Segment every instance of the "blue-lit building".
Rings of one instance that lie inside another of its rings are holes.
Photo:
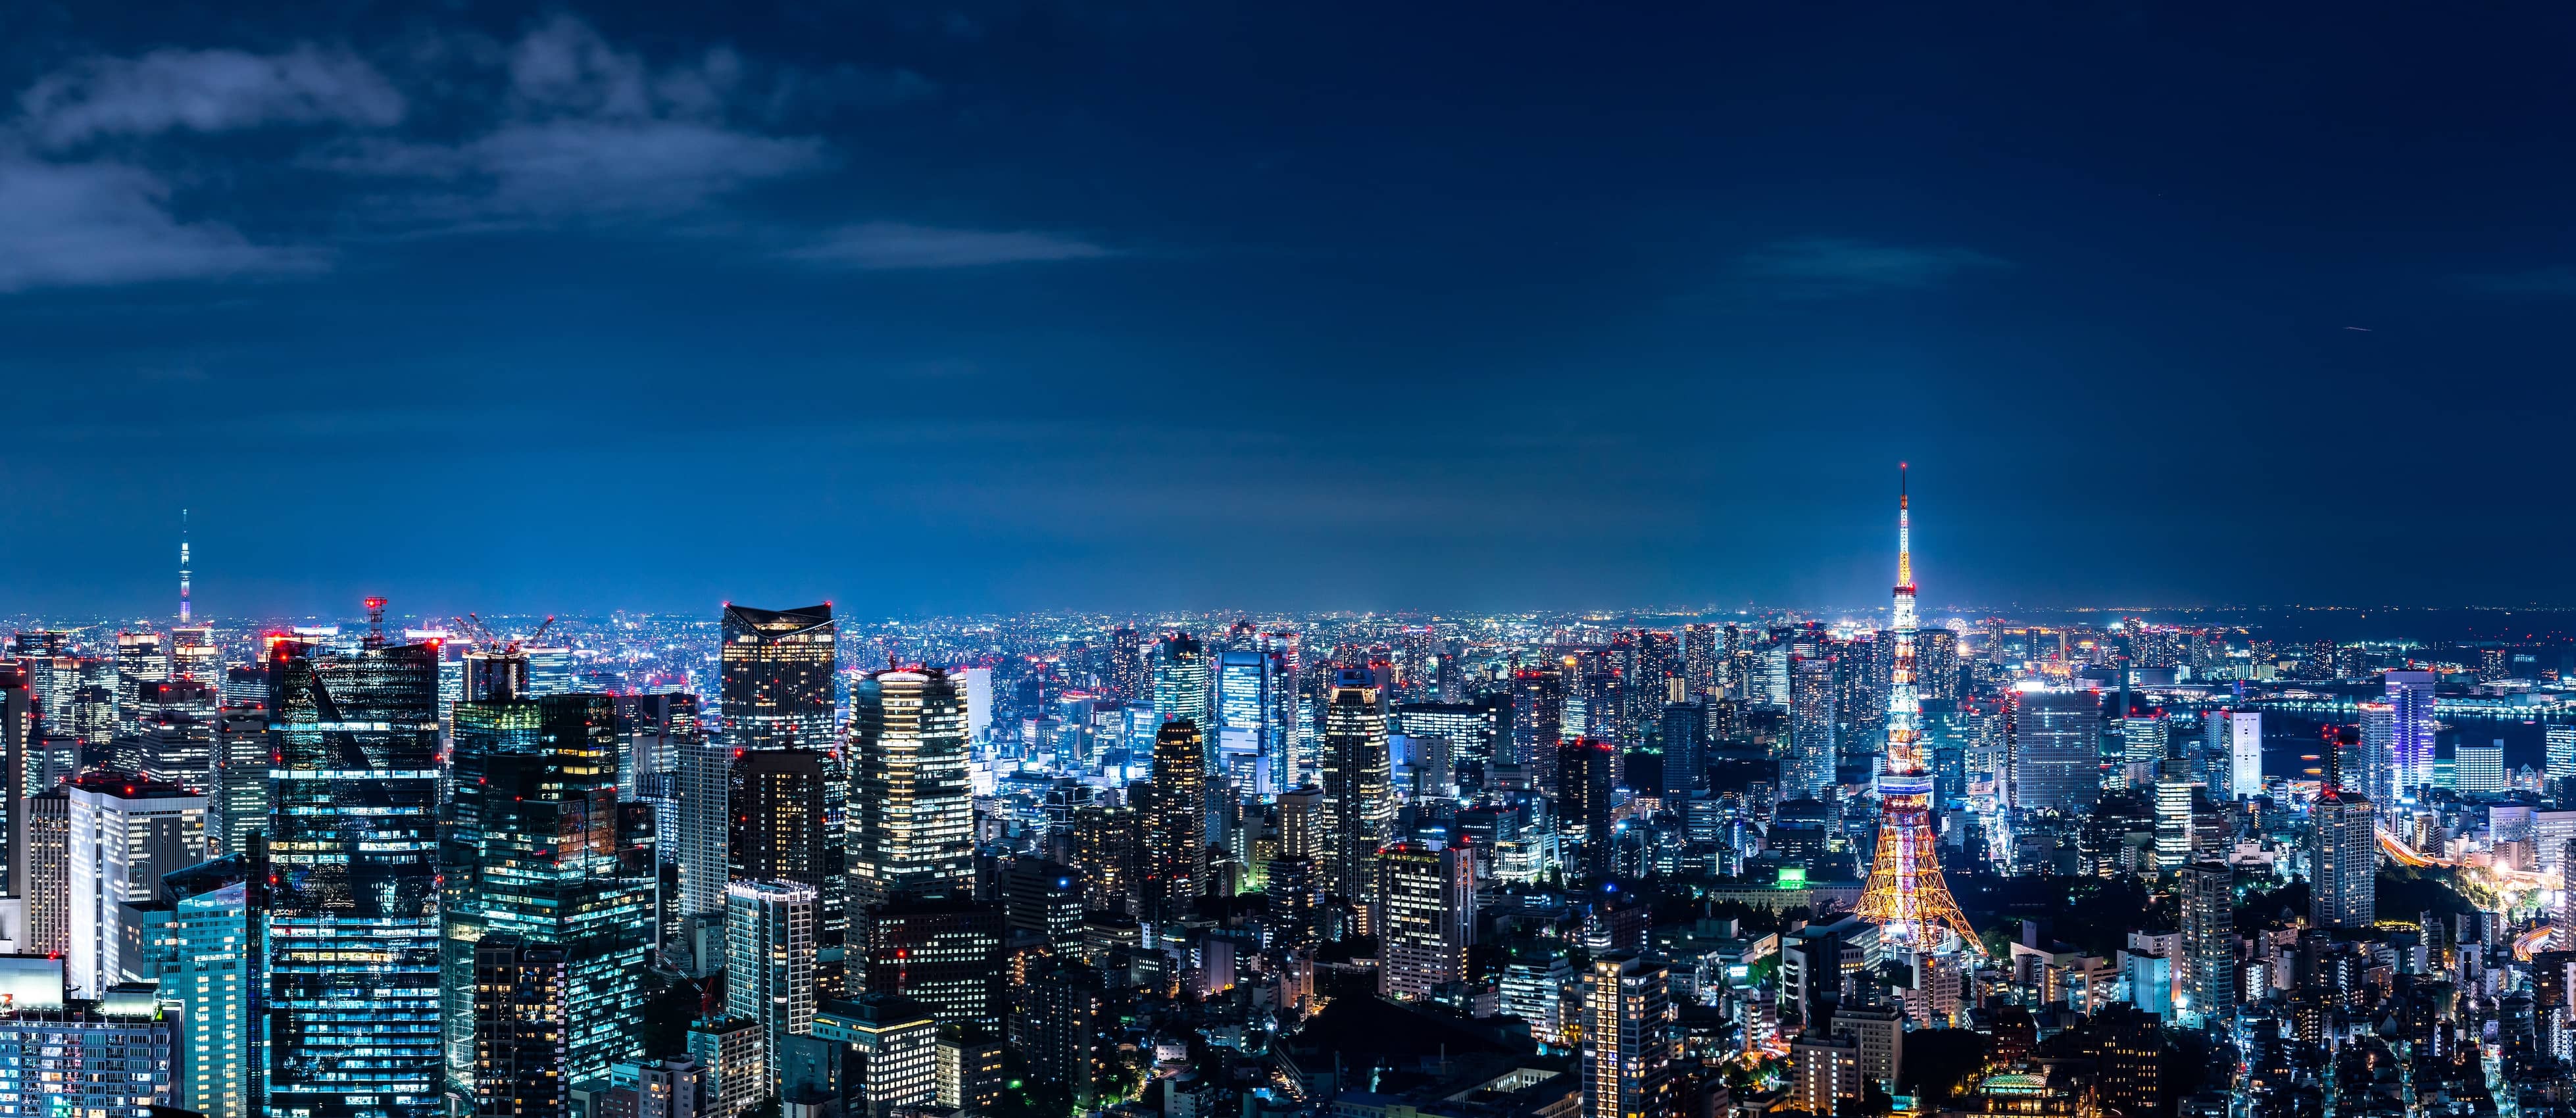
[[[264,1055],[259,1018],[261,953],[258,948],[258,914],[249,885],[238,882],[176,902],[174,919],[178,951],[161,969],[159,997],[179,1007],[178,1057],[173,1105],[212,1118],[251,1118],[259,1113]]]
[[[1271,649],[1230,649],[1219,654],[1216,670],[1216,732],[1214,746],[1218,770],[1240,794],[1274,795],[1281,789],[1289,756],[1287,733],[1294,716],[1293,680],[1288,675],[1283,655]]]
[[[338,648],[297,637],[272,640],[265,655],[272,697],[271,905],[268,920],[265,1018],[269,1051],[266,1112],[278,1118],[430,1118],[441,1109],[439,918],[437,849],[439,649],[432,644]]]
[[[562,1066],[547,1081],[568,1084],[605,1076],[612,1063],[637,1056],[634,1014],[652,936],[656,874],[650,843],[652,805],[618,803],[618,742],[613,698],[601,694],[473,700],[456,705],[451,765],[453,790],[441,846],[447,1073],[450,1089],[470,1097],[476,1081],[475,992],[478,943],[504,935],[531,949],[561,949],[560,1005]]]
[[[169,1105],[174,1024],[158,1012],[153,985],[144,982],[112,986],[99,1001],[62,1002],[60,960],[51,960],[54,998],[51,1006],[19,1000],[13,1010],[0,1014],[0,1118],[148,1118],[154,1107]]]

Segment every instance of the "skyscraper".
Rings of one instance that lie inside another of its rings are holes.
[[[1881,800],[1878,842],[1857,915],[1881,925],[1882,938],[1923,953],[1950,950],[1952,932],[1958,944],[1979,951],[1978,940],[1946,888],[1937,860],[1937,834],[1930,811],[1935,779],[1928,769],[1920,731],[1921,708],[1916,683],[1916,592],[1910,562],[1910,498],[1905,491],[1901,466],[1898,564],[1892,602],[1892,628],[1884,637],[1891,644],[1883,769],[1877,781]]]
[[[1211,669],[1208,654],[1201,641],[1186,631],[1167,636],[1160,642],[1154,666],[1154,707],[1158,722],[1188,720],[1203,726],[1213,724],[1213,699]]]
[[[2474,745],[2463,742],[2455,750],[2455,786],[2460,793],[2468,795],[2496,795],[2506,791],[2507,783],[2504,769],[2502,742],[2498,740],[2492,745]]]
[[[2233,922],[2233,870],[2223,860],[2203,859],[2183,867],[2179,876],[2182,914],[2182,976],[2189,1002],[2182,1012],[2194,1021],[2228,1013],[2235,1002],[2235,936]]]
[[[251,834],[266,832],[269,811],[267,769],[270,760],[266,710],[262,707],[225,706],[219,710],[215,739],[215,773],[211,799],[209,829],[219,856],[245,854]]]
[[[2368,798],[2343,788],[2338,770],[2342,747],[2357,744],[2359,735],[2347,727],[2338,733],[2331,730],[2325,743],[2329,766],[2323,792],[2312,807],[2307,849],[2311,873],[2311,927],[2367,930],[2375,922],[2375,885],[2376,863],[2375,822]]]
[[[719,706],[727,743],[742,749],[801,747],[829,751],[837,746],[834,721],[835,626],[829,603],[783,611],[772,611],[726,603],[721,619]]]
[[[1285,676],[1284,657],[1267,647],[1229,649],[1219,654],[1216,677],[1216,731],[1215,752],[1221,767],[1217,774],[1239,795],[1275,795],[1279,790],[1289,764],[1287,732],[1295,717],[1291,681]]]
[[[793,882],[817,891],[815,926],[817,978],[822,997],[838,997],[844,992],[845,952],[849,923],[846,829],[834,815],[839,772],[825,752],[802,748],[747,750],[733,760],[728,798],[731,816],[727,846],[731,880]]]
[[[1706,700],[1667,703],[1662,709],[1660,731],[1663,753],[1661,791],[1668,809],[1676,809],[1680,802],[1706,783],[1706,771],[1704,743],[1707,723]]]
[[[180,1072],[174,1102],[177,1107],[215,1118],[254,1118],[261,1113],[266,1047],[260,1032],[260,984],[265,955],[260,948],[265,920],[257,899],[265,892],[265,871],[255,873],[260,883],[240,882],[176,901],[174,920],[179,949],[165,964],[159,996],[179,1006]],[[248,861],[265,863],[264,851]]]
[[[468,1098],[475,1118],[564,1118],[571,1112],[564,1054],[568,994],[567,951],[560,943],[530,943],[513,934],[490,934],[471,946],[466,999],[469,1015],[464,1031],[470,1038]]]
[[[1568,832],[1580,831],[1580,875],[1586,883],[1599,884],[1611,876],[1612,793],[1615,782],[1616,747],[1613,743],[1593,738],[1577,738],[1564,741],[1558,749],[1559,792],[1556,810]]]
[[[1364,669],[1340,668],[1324,709],[1321,750],[1326,882],[1330,891],[1365,907],[1375,883],[1370,860],[1391,835],[1394,810],[1388,736],[1377,689]]]
[[[973,878],[973,807],[967,777],[966,717],[963,702],[949,675],[934,667],[873,672],[854,692],[850,747],[853,763],[854,842],[852,877],[855,904],[877,904],[900,894],[946,892],[966,885]]]
[[[681,789],[679,851],[680,913],[684,922],[703,931],[710,924],[718,923],[725,908],[725,888],[730,880],[730,765],[732,750],[723,743],[701,739],[680,746],[680,785]],[[690,944],[699,974],[709,973],[721,965],[721,941]]]
[[[2435,718],[2434,674],[2426,670],[2393,670],[2385,673],[2384,686],[2390,711],[2389,788],[2385,794],[2401,801],[2411,801],[2417,788],[2432,785],[2437,723]]]
[[[863,957],[865,993],[884,995],[900,994],[929,1006],[941,1020],[964,1020],[999,1027],[1011,976],[1005,965],[1005,915],[1001,907],[954,894],[936,897],[903,896],[862,913],[853,954]]]
[[[1164,722],[1157,733],[1149,800],[1144,815],[1146,833],[1142,887],[1146,918],[1159,922],[1177,922],[1193,915],[1198,896],[1206,891],[1206,825],[1208,786],[1204,745],[1197,725],[1187,718]]]
[[[619,802],[615,702],[606,695],[560,694],[460,701],[455,708],[451,801],[445,811],[440,846],[448,1075],[453,1090],[486,1106],[482,1047],[483,1007],[476,1004],[479,971],[492,966],[535,986],[501,997],[541,999],[498,1009],[553,1040],[513,1052],[511,1061],[532,1060],[540,1049],[560,1054],[548,1081],[566,1085],[604,1076],[612,1063],[637,1056],[640,1035],[631,1010],[640,1000],[647,953],[653,938],[655,869],[646,837],[649,807]],[[480,945],[498,937],[508,941],[504,955],[490,956]],[[557,1015],[541,1023],[527,1016],[540,1010]]]
[[[437,885],[438,751],[438,649],[432,644],[342,650],[302,639],[278,639],[268,646],[273,788],[270,822],[272,878],[266,1029],[270,1046],[268,1098],[273,1111],[308,1118],[432,1118],[441,1105],[439,902]]]
[[[1821,798],[1834,783],[1837,760],[1834,697],[1835,663],[1829,656],[1820,654],[1793,657],[1790,664],[1789,755],[1781,764],[1782,799]]]
[[[1622,950],[1595,957],[1586,976],[1583,1040],[1580,1065],[1582,1118],[1663,1118],[1673,1112],[1670,1072],[1676,1046],[1667,1019],[1667,967],[1632,951]]]
[[[2210,717],[2225,717],[2227,726],[2229,775],[2228,792],[2232,798],[2248,798],[2261,794],[2263,783],[2261,767],[2262,735],[2262,716],[2260,712],[2224,712]]]
[[[2096,693],[2085,690],[2039,688],[2014,691],[2011,717],[2012,805],[2023,810],[2051,810],[2070,815],[2097,803],[2100,793],[2101,702]]]
[[[67,953],[71,940],[71,906],[69,793],[67,786],[58,784],[19,801],[25,809],[18,834],[12,878],[25,901],[25,929],[20,947],[23,952],[61,955]]]
[[[2553,781],[2576,776],[2576,725],[2551,725],[2544,728],[2546,779]],[[2551,786],[2554,794],[2556,785]]]
[[[818,895],[810,886],[785,882],[736,881],[728,886],[726,988],[728,1016],[759,1023],[764,1084],[775,1084],[786,1036],[809,1034],[816,1006],[815,941]]]
[[[1564,677],[1554,666],[1516,671],[1512,681],[1511,724],[1507,741],[1508,749],[1497,749],[1497,762],[1530,767],[1534,783],[1541,788],[1553,787],[1554,749],[1562,738],[1566,691]]]
[[[68,785],[68,875],[75,887],[71,895],[66,977],[72,988],[94,998],[119,982],[156,980],[143,960],[120,958],[120,946],[129,938],[121,914],[131,905],[160,899],[162,875],[204,861],[206,797],[200,793],[130,774],[100,771],[79,777]]]
[[[1464,848],[1436,847],[1420,840],[1406,840],[1384,847],[1377,855],[1379,883],[1371,925],[1381,941],[1381,960],[1378,970],[1378,994],[1408,1001],[1429,997],[1438,986],[1465,979],[1468,951],[1473,944],[1476,919],[1474,859]]]

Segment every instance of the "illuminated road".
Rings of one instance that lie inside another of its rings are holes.
[[[2377,836],[2383,852],[2402,864],[2416,868],[2433,867],[2454,867],[2458,864],[2453,860],[2429,858],[2406,844],[2390,831],[2384,828],[2378,828]]]
[[[2534,955],[2548,940],[2555,930],[2551,926],[2544,925],[2530,930],[2517,937],[2512,945],[2516,960],[2527,962],[2531,961]]]

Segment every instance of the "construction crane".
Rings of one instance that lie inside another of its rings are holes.
[[[520,655],[522,643],[535,641],[556,620],[554,615],[547,615],[538,627],[524,637],[505,640],[492,631],[476,614],[470,612],[463,617],[451,617],[451,624],[479,645],[495,649],[505,656],[515,657]]]

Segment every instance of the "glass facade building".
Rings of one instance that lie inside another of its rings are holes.
[[[728,745],[744,749],[799,747],[829,750],[835,746],[834,670],[836,628],[829,603],[784,611],[764,610],[727,603],[721,619],[719,711]]]
[[[852,873],[853,904],[877,904],[899,894],[941,892],[970,884],[974,876],[973,807],[969,782],[965,708],[950,675],[935,668],[880,670],[861,682],[854,695],[850,747],[853,758],[854,850]]]
[[[430,644],[346,649],[285,637],[266,648],[270,694],[272,887],[265,1017],[270,1054],[267,1113],[298,1118],[432,1118],[441,1108],[438,865],[438,647]]]
[[[472,1098],[477,1086],[476,987],[479,942],[508,936],[514,958],[555,957],[537,948],[560,949],[560,996],[543,1004],[560,1006],[561,1083],[604,1077],[611,1063],[636,1055],[636,1006],[653,929],[654,864],[648,840],[650,805],[620,803],[617,796],[619,747],[613,699],[605,695],[563,694],[540,697],[467,701],[455,707],[451,797],[441,846],[447,1073],[451,1089]]]

